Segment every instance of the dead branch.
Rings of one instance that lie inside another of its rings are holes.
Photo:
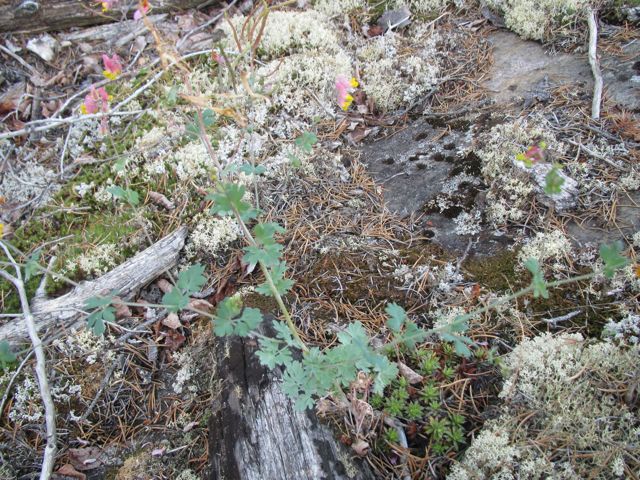
[[[55,324],[57,329],[69,328],[78,323],[85,315],[83,309],[87,299],[96,296],[109,294],[113,291],[118,292],[118,296],[123,299],[128,300],[142,287],[156,278],[164,272],[177,264],[179,253],[183,247],[187,234],[187,227],[181,227],[127,261],[101,277],[92,281],[82,283],[65,295],[54,299],[37,300],[33,302],[32,313],[35,320],[35,330],[39,331]],[[14,321],[0,327],[0,337],[14,344],[21,342],[27,335],[26,326],[21,322]]]
[[[28,299],[21,269],[5,244],[0,241],[1,247],[15,271],[15,277],[4,270],[0,270],[0,276],[12,283],[19,295],[24,322],[20,322],[20,326],[27,331],[36,357],[36,364],[35,368],[39,391],[45,409],[46,442],[39,480],[48,480],[52,475],[56,454],[58,449],[57,444],[56,414],[46,369],[46,359],[42,342],[37,332],[36,323]]]
[[[603,81],[599,61],[597,55],[597,46],[598,30],[595,10],[591,7],[588,12],[589,38],[589,51],[588,56],[594,78],[594,91],[592,103],[592,119],[596,120],[600,118],[600,109],[603,86]]]

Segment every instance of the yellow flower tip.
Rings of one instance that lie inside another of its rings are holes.
[[[101,3],[102,7],[102,12],[104,13],[108,11],[108,4],[105,2],[103,2]]]
[[[105,77],[110,80],[114,80],[118,77],[117,73],[106,71],[108,70],[105,70],[102,72]]]
[[[352,77],[350,81],[350,85],[354,88],[358,87],[359,85],[358,81],[353,77]]]
[[[83,104],[80,106],[80,110],[82,114],[88,114],[87,109],[85,104]]]
[[[111,102],[113,101],[113,97],[112,95],[108,95],[107,100],[109,101],[107,102]]]
[[[341,106],[341,107],[344,111],[348,110],[348,109],[353,101],[353,97],[349,94],[347,94]]]
[[[3,235],[4,228],[4,224],[0,223],[0,237],[4,236]]]

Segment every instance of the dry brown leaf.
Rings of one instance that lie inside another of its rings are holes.
[[[66,464],[61,467],[55,472],[58,475],[63,475],[63,476],[75,478],[79,480],[86,480],[86,475],[82,473],[77,471],[71,464]]]
[[[162,324],[174,330],[182,326],[182,325],[177,314],[172,312],[168,314],[166,318],[162,320]]]
[[[168,281],[165,279],[159,279],[156,283],[159,289],[164,293],[168,293],[173,289],[173,285]]]
[[[68,451],[68,457],[70,462],[75,469],[82,471],[98,468],[102,465],[101,456],[101,449],[97,447],[88,447],[84,448],[70,448]]]
[[[132,312],[128,306],[118,301],[122,300],[118,297],[114,297],[113,305],[115,306],[115,315],[117,319],[127,318],[132,316]]]
[[[208,312],[212,311],[214,307],[211,303],[206,300],[202,299],[190,299],[189,303],[187,308],[194,309],[201,311]]]
[[[366,456],[370,448],[369,443],[363,440],[358,440],[351,445],[352,449],[355,451],[358,456],[362,457]]]
[[[175,209],[175,204],[168,199],[164,194],[157,192],[151,191],[148,195],[152,202],[157,205],[162,207],[168,210],[172,210]]]
[[[186,337],[178,332],[177,330],[167,330],[165,340],[165,345],[170,351],[174,351],[181,347],[184,343],[186,341]]]
[[[413,370],[402,362],[397,362],[400,374],[411,384],[415,384],[420,383],[424,380],[424,377]]]
[[[4,94],[0,95],[0,114],[5,114],[17,110],[20,102],[23,97],[25,93],[26,87],[26,82],[19,82],[9,88]]]

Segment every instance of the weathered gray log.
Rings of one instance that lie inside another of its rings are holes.
[[[97,0],[18,0],[0,1],[0,32],[28,32],[66,29],[70,27],[94,25],[122,20],[123,8],[128,18],[131,18],[137,6],[137,1],[124,0],[119,2],[113,10],[103,13],[101,9],[101,3]],[[151,3],[153,7],[152,13],[162,13],[175,10],[183,10],[196,7],[208,2],[204,0],[153,0]]]
[[[184,245],[188,231],[186,227],[181,227],[104,275],[94,280],[82,283],[67,294],[54,299],[38,299],[33,301],[32,310],[38,331],[55,324],[55,328],[60,329],[72,327],[83,319],[83,308],[87,299],[99,295],[104,295],[116,290],[119,297],[128,301],[141,288],[177,264],[179,254]],[[26,326],[21,318],[17,318],[0,327],[0,339],[8,340],[11,344],[16,344],[27,338]]]
[[[210,480],[357,480],[365,480],[374,478],[366,464],[351,459],[354,453],[335,440],[334,434],[328,426],[320,422],[312,411],[299,412],[294,410],[292,402],[282,393],[277,372],[270,372],[260,365],[255,353],[257,346],[254,339],[218,339],[215,349],[217,353],[216,376],[221,381],[222,391],[214,401],[212,414],[209,420],[209,440]]]

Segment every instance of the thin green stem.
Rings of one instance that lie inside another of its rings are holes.
[[[274,283],[270,273],[268,269],[264,263],[260,260],[259,265],[265,277],[266,282],[292,334],[304,352],[309,352],[308,348],[299,335],[294,323],[284,302]],[[244,236],[248,243],[252,246],[258,247],[258,243],[256,242],[237,209],[233,206],[233,210],[236,218],[242,229]]]

